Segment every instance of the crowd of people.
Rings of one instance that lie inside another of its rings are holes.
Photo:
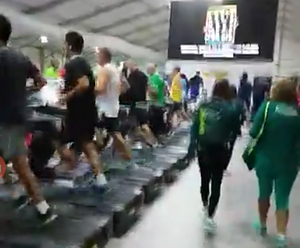
[[[249,170],[255,170],[258,184],[258,211],[259,221],[253,224],[261,236],[265,236],[267,232],[267,219],[270,205],[271,192],[275,191],[276,223],[277,232],[276,241],[278,247],[287,247],[288,243],[287,235],[287,228],[289,217],[289,197],[299,169],[299,157],[300,133],[298,129],[300,118],[297,100],[298,85],[288,78],[272,84],[270,94],[264,94],[264,99],[255,114],[252,125],[249,132],[250,136],[249,144],[241,155]],[[229,164],[236,138],[241,134],[240,128],[245,118],[245,111],[250,109],[249,99],[252,85],[247,81],[246,74],[243,74],[241,84],[247,84],[245,93],[238,94],[236,88],[225,79],[217,81],[214,86],[211,98],[201,104],[194,116],[191,131],[191,137],[187,155],[185,159],[190,160],[197,156],[199,164],[201,179],[201,197],[205,212],[205,229],[210,233],[214,233],[216,229],[214,218],[218,203],[220,198],[223,175]]]
[[[118,116],[121,104],[129,107],[131,115],[135,117],[137,121],[136,131],[148,146],[157,146],[159,139],[159,135],[162,131],[164,118],[161,107],[164,106],[165,100],[168,93],[174,104],[170,120],[175,116],[182,118],[186,117],[182,103],[184,98],[182,78],[179,68],[175,68],[172,74],[170,85],[166,84],[159,75],[155,64],[149,64],[147,68],[147,74],[141,71],[133,61],[129,60],[125,62],[121,73],[112,62],[112,54],[108,48],[99,48],[98,55],[98,62],[99,68],[95,75],[89,63],[82,55],[84,47],[84,39],[80,33],[71,30],[65,35],[64,44],[64,55],[67,61],[62,72],[58,72],[58,61],[53,59],[50,66],[44,72],[46,76],[56,78],[63,75],[64,86],[60,93],[60,103],[66,106],[66,114],[63,124],[63,130],[61,135],[53,135],[53,144],[67,170],[73,170],[79,160],[75,150],[83,152],[91,167],[93,178],[88,184],[97,194],[101,194],[108,189],[108,185],[99,156],[99,150],[94,141],[95,129],[99,127],[105,129],[111,135],[115,149],[126,162],[133,163],[131,149],[125,141],[120,129]],[[26,83],[29,78],[33,79],[35,90],[41,89],[47,82],[38,68],[20,51],[7,45],[12,32],[11,22],[6,16],[0,15],[0,74],[1,89],[0,94],[1,100],[0,115],[0,146],[1,156],[6,162],[11,161],[15,172],[18,176],[19,180],[24,186],[28,195],[20,194],[14,194],[16,206],[19,210],[30,202],[34,205],[38,218],[44,224],[52,222],[57,216],[44,198],[39,183],[28,162],[28,151],[25,144],[27,117],[27,103]],[[140,105],[147,105],[147,99],[155,103],[151,111],[156,115],[154,127],[149,127],[149,118],[147,109]],[[76,149],[71,149],[68,145],[71,141]]]
[[[126,61],[121,72],[112,63],[112,54],[108,48],[99,48],[98,59],[99,68],[95,76],[90,64],[81,54],[84,48],[84,38],[77,32],[72,31],[65,34],[64,50],[67,61],[64,68],[64,87],[60,96],[60,102],[66,105],[67,113],[65,118],[63,135],[55,141],[57,150],[70,171],[76,164],[76,157],[66,144],[72,142],[86,155],[94,175],[92,189],[100,194],[107,190],[107,181],[103,171],[98,149],[93,141],[96,127],[104,128],[112,135],[114,148],[127,161],[132,162],[131,150],[119,128],[119,115],[120,105],[127,105],[137,120],[137,131],[148,146],[157,146],[164,120],[162,108],[168,94],[173,103],[171,119],[172,124],[189,118],[186,108],[186,98],[198,98],[203,81],[198,71],[189,81],[177,66],[173,69],[167,84],[159,75],[155,64],[148,64],[146,74],[131,60]],[[300,118],[297,106],[297,85],[290,80],[283,80],[273,86],[269,95],[265,94],[253,103],[256,112],[250,132],[251,140],[247,149],[251,146],[251,151],[246,150],[247,155],[254,156],[251,162],[251,169],[255,169],[259,188],[258,205],[259,219],[258,228],[261,235],[267,234],[267,217],[270,205],[270,197],[274,186],[276,202],[277,237],[278,247],[285,247],[287,243],[286,232],[289,216],[289,196],[298,172],[300,134],[298,130]],[[238,89],[226,79],[216,80],[211,97],[201,102],[192,119],[190,144],[185,159],[189,162],[197,155],[201,177],[201,196],[203,205],[206,212],[205,227],[207,231],[214,232],[216,226],[214,218],[220,195],[223,176],[229,164],[236,139],[241,135],[241,127],[245,119],[245,109],[250,112],[251,96],[254,88],[248,79],[248,75],[244,72]],[[31,170],[27,158],[28,154],[25,146],[26,124],[26,80],[31,77],[38,88],[43,87],[47,82],[29,58],[7,45],[12,31],[11,23],[4,15],[0,15],[0,67],[5,69],[0,69],[0,145],[1,157],[12,162],[13,168],[29,194],[16,197],[16,202],[19,209],[31,201],[35,207],[39,219],[45,224],[55,220],[57,216],[44,198],[38,182]],[[150,128],[148,113],[142,106],[148,100],[155,102],[152,111],[155,115],[155,122]],[[57,62],[53,60],[51,67],[47,70],[46,75],[56,76]]]

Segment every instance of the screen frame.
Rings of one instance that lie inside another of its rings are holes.
[[[275,40],[277,21],[277,16],[279,1],[275,0],[277,5],[277,11],[274,10],[274,14],[276,12],[275,24],[274,32],[271,36],[274,38],[272,43],[273,45],[272,52],[272,56],[270,55],[272,51],[258,54],[237,54],[233,57],[206,57],[202,55],[198,54],[183,54],[175,50],[180,49],[180,45],[174,46],[174,42],[172,42],[172,38],[173,38],[171,33],[174,23],[171,21],[174,20],[174,12],[171,7],[179,3],[180,4],[188,4],[192,1],[181,2],[183,1],[172,1],[170,7],[170,20],[169,35],[168,44],[169,42],[168,51],[168,60],[198,60],[203,62],[206,61],[236,61],[234,60],[243,61],[247,61],[270,62],[274,62],[274,52],[276,45]],[[206,4],[210,6],[231,5],[236,5],[238,9],[238,2],[242,0],[224,0],[225,1],[219,2],[203,1],[197,4]],[[200,42],[194,44],[190,43],[180,44],[183,45],[205,45],[204,42],[200,38]],[[262,46],[263,42],[260,41],[258,45]],[[270,34],[266,39],[270,40]],[[246,44],[252,44],[250,43],[243,43],[241,45]],[[244,1],[252,1],[250,0],[243,0]],[[240,45],[240,43],[239,43],[235,45]],[[266,49],[264,44],[264,49]],[[206,20],[206,14],[205,17]]]

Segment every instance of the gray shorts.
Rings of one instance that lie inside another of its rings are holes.
[[[5,160],[9,160],[17,156],[24,155],[28,154],[27,153],[27,149],[25,145],[25,127],[21,126],[0,126],[0,156]]]

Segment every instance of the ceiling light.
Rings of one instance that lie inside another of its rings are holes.
[[[48,39],[47,36],[40,36],[40,42],[43,43],[48,43]]]

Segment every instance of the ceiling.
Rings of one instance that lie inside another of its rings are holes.
[[[109,37],[113,36],[136,46],[145,48],[156,53],[165,55],[167,50],[169,22],[169,6],[167,0],[156,1],[142,0],[0,0],[0,6],[4,5],[23,15],[29,16],[40,22],[65,29],[73,29],[96,35],[104,35]],[[14,25],[12,43],[16,43],[20,46],[25,46],[39,44],[38,36],[32,35],[29,29],[21,26],[18,20],[12,20]],[[40,35],[43,35],[42,30]]]
[[[169,6],[170,0],[0,0],[0,12],[5,14],[12,20],[13,26],[13,34],[12,43],[20,47],[35,46],[40,46],[39,35],[48,35],[49,43],[45,45],[57,51],[61,50],[63,36],[65,32],[71,29],[80,31],[85,36],[86,42],[93,50],[95,46],[106,46],[117,52],[133,57],[143,57],[150,61],[155,59],[166,60],[166,52],[168,43],[169,13]],[[276,36],[276,43],[274,61],[278,68],[282,68],[285,71],[293,71],[300,68],[300,50],[298,46],[300,39],[299,27],[298,29],[300,4],[300,0],[279,0],[279,9]]]

